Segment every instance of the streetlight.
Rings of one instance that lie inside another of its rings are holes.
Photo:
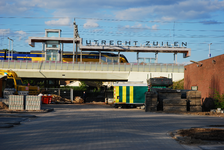
[[[209,54],[208,56],[210,59],[211,55],[210,50],[210,46],[212,43],[207,44],[209,45]]]
[[[11,50],[12,57],[13,59],[13,51],[12,53],[13,49],[13,40],[12,39],[8,37],[9,41],[9,45],[8,56],[8,61],[10,58],[10,41],[12,41],[12,52]]]

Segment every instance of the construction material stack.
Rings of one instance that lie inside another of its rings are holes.
[[[9,95],[9,109],[12,110],[24,110],[24,106],[25,102],[24,95]]]
[[[26,96],[26,102],[25,109],[28,110],[41,110],[41,104],[42,104],[41,100],[41,96]]]
[[[153,91],[155,89],[160,89],[167,88],[173,84],[172,79],[170,78],[163,77],[159,77],[157,78],[151,78],[147,80],[148,85],[151,91]]]
[[[158,95],[156,93],[152,92],[146,92],[145,99],[145,112],[157,111],[157,99]]]
[[[190,107],[190,111],[193,112],[202,112],[201,101],[201,92],[199,91],[188,91],[187,94],[187,100],[189,101]]]
[[[179,90],[168,89],[158,90],[159,96],[159,103],[158,107],[160,110],[167,111],[174,111],[183,112],[187,111],[187,99],[181,99],[181,91]]]
[[[9,95],[9,109],[12,110],[41,110],[41,106],[42,104],[41,100],[41,96],[32,96],[28,95],[30,96],[20,95]]]

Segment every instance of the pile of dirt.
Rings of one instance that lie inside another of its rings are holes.
[[[54,94],[50,95],[52,96],[52,101],[51,99],[52,103],[61,104],[70,104],[73,102],[71,100],[66,98],[62,98],[61,96]]]
[[[0,102],[0,109],[8,109],[8,107],[4,102]]]
[[[84,101],[81,97],[77,96],[76,96],[73,102],[73,103],[80,104],[84,103]]]
[[[176,135],[172,137],[174,137],[182,144],[217,144],[224,144],[224,129],[212,128],[192,128],[190,129],[185,129],[179,130],[175,133]]]

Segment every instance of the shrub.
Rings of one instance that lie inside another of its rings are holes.
[[[181,80],[176,82],[173,82],[173,86],[172,84],[173,89],[184,89],[184,79]]]
[[[221,94],[216,90],[215,90],[213,98],[214,99],[215,107],[218,108],[224,109],[224,93],[222,94]]]

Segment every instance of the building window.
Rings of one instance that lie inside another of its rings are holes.
[[[49,31],[47,33],[47,37],[59,37],[59,32],[55,32]]]

